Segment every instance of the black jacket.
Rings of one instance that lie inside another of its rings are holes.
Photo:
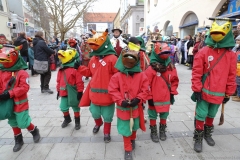
[[[20,55],[23,56],[28,57],[28,45],[27,41],[25,37],[19,36],[15,42],[14,43],[15,46],[18,46],[23,45],[22,49],[20,51]]]
[[[34,55],[34,59],[38,60],[39,61],[49,61],[50,56],[55,53],[55,51],[49,48],[48,47],[45,42],[44,39],[43,39],[40,37],[35,37],[33,40],[33,45]]]

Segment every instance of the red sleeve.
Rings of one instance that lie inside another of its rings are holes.
[[[138,94],[136,98],[140,99],[142,101],[139,103],[143,103],[148,99],[149,91],[149,81],[147,77],[144,73],[140,73],[142,74],[142,79],[141,77],[142,81],[142,84],[140,88],[140,92]]]
[[[195,55],[192,71],[192,80],[191,78],[192,83],[192,87],[191,87],[194,92],[201,92],[202,90],[203,84],[202,86],[202,81],[201,81],[204,71],[204,49],[200,49],[198,54],[196,54],[196,57]]]
[[[179,79],[177,74],[177,70],[175,68],[172,72],[171,83],[171,94],[176,95],[178,94],[177,90],[179,82]]]
[[[60,79],[61,75],[60,77],[61,74],[59,69],[57,76],[57,80],[56,89],[58,93],[60,90],[60,81],[61,77]]]
[[[82,79],[83,76],[76,70],[75,72],[75,76],[77,89],[78,92],[83,92],[84,88],[84,83]]]
[[[108,93],[111,95],[112,99],[115,103],[117,103],[118,106],[121,106],[121,104],[124,99],[122,96],[120,91],[119,78],[118,74],[116,74],[112,76],[109,83],[108,88]]]
[[[10,96],[11,98],[16,97],[20,97],[28,92],[29,88],[29,77],[27,72],[23,71],[19,71],[16,76],[17,76],[17,82],[12,90],[9,91]]]
[[[88,67],[84,66],[81,65],[78,69],[77,71],[82,75],[88,77],[92,77],[92,75],[91,71],[89,67],[90,63],[89,62]]]
[[[149,88],[148,86],[149,92],[147,100],[148,99],[152,99],[152,94],[151,90],[152,86],[153,75],[151,70],[151,66],[149,66],[144,72],[147,78],[148,78],[149,84]]]
[[[237,58],[235,53],[231,53],[231,62],[230,66],[231,65],[229,69],[229,71],[226,87],[226,95],[230,96],[234,94],[236,90],[236,66]]]

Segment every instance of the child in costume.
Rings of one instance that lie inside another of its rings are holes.
[[[72,38],[71,37],[68,41],[68,43],[69,47],[67,48],[75,48],[79,55],[79,59],[82,63],[82,54],[81,49],[78,44],[76,39]]]
[[[202,151],[202,141],[204,137],[208,145],[213,146],[216,144],[212,138],[213,128],[214,130],[213,122],[216,115],[219,107],[221,103],[226,103],[229,101],[229,97],[235,92],[236,88],[236,54],[229,49],[235,46],[234,40],[232,32],[232,26],[231,22],[225,19],[216,20],[213,18],[209,18],[215,20],[210,29],[210,33],[206,38],[205,42],[208,46],[203,47],[195,56],[194,61],[192,73],[192,90],[195,92],[192,96],[192,100],[197,101],[196,108],[196,125],[193,139],[195,140],[194,145],[194,149],[197,153]]]
[[[115,66],[120,72],[119,72],[112,76],[108,88],[109,93],[114,101],[117,105],[117,128],[119,133],[123,136],[125,155],[125,160],[132,160],[132,152],[135,148],[135,142],[137,129],[141,128],[145,132],[144,116],[143,114],[142,103],[146,101],[147,99],[149,89],[148,88],[149,84],[146,75],[142,72],[141,72],[139,60],[139,54],[140,46],[133,44],[139,41],[136,37],[131,37],[127,47],[123,49],[121,54]]]
[[[14,134],[15,144],[13,148],[13,152],[19,151],[24,143],[22,134],[21,129],[26,129],[33,135],[33,139],[35,143],[39,142],[40,138],[39,129],[35,125],[31,123],[31,119],[29,115],[29,106],[27,97],[27,93],[29,89],[29,77],[27,72],[25,71],[28,67],[27,65],[18,52],[21,47],[16,47],[12,45],[8,45],[0,45],[0,76],[1,74],[0,83],[0,115],[7,110],[5,110],[5,106],[9,108],[13,107],[11,111],[11,115],[4,117],[0,117],[0,119],[8,119],[8,123],[12,128]]]
[[[64,117],[64,120],[61,126],[64,128],[72,121],[69,113],[69,109],[71,106],[74,112],[75,122],[75,129],[78,130],[80,129],[80,109],[78,106],[80,100],[82,96],[82,93],[84,89],[84,83],[82,80],[82,75],[75,69],[74,68],[74,64],[78,59],[79,55],[75,49],[67,49],[66,51],[62,50],[58,50],[58,57],[62,64],[62,65],[58,72],[57,79],[57,92],[58,90],[57,99],[58,99],[60,95],[61,99],[60,108],[63,113]]]
[[[89,62],[88,67],[82,65],[79,67],[80,63],[75,63],[75,66],[82,75],[88,77],[92,77],[92,78],[87,87],[80,102],[80,106],[90,106],[90,111],[95,121],[95,127],[93,128],[93,132],[95,135],[103,124],[102,116],[104,120],[104,140],[107,144],[111,139],[110,133],[111,129],[111,123],[114,115],[115,105],[112,99],[108,93],[108,87],[110,79],[114,73],[119,71],[114,67],[117,60],[116,54],[110,42],[108,35],[108,29],[100,36],[88,39],[87,42],[93,50],[90,55],[92,57]],[[95,31],[91,30],[93,34],[97,34]]]
[[[159,137],[161,141],[165,141],[167,137],[165,133],[167,125],[166,126],[166,121],[169,114],[170,105],[174,103],[174,95],[178,95],[177,89],[179,81],[176,69],[172,63],[170,57],[171,49],[168,43],[162,42],[155,42],[150,58],[150,64],[151,66],[146,69],[145,73],[148,78],[150,85],[150,91],[148,105],[149,103],[148,113],[150,121],[150,127],[151,131],[150,135],[153,142],[159,142]],[[159,130],[159,136],[158,138],[156,120],[159,114],[160,119]]]

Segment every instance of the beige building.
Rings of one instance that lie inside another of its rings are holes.
[[[120,20],[120,9],[119,9],[113,21],[113,28],[121,28],[120,25],[121,27]]]
[[[207,17],[215,17],[220,15],[218,14],[223,14],[228,11],[228,6],[229,0],[166,0],[145,0],[145,10],[144,8],[145,14],[145,28],[150,28],[152,31],[154,27],[158,27],[162,32],[162,34],[167,36],[174,35],[178,37],[182,38],[186,35],[194,35],[207,25],[211,25],[212,21],[208,20]],[[234,3],[232,2],[235,0],[231,0],[230,3]]]
[[[4,34],[8,40],[11,40],[11,37],[10,28],[7,27],[7,22],[9,22],[8,13],[9,13],[7,5],[6,0],[1,0],[0,3],[0,22],[1,20],[0,27],[0,34]]]

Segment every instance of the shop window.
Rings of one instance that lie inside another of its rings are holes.
[[[5,11],[3,9],[2,0],[0,0],[0,11]]]

